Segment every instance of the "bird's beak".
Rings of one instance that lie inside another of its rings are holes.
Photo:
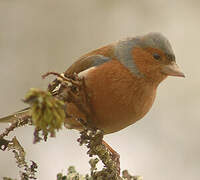
[[[185,77],[184,73],[180,70],[179,66],[174,62],[173,62],[170,64],[166,65],[162,67],[161,72],[169,76],[172,76]]]

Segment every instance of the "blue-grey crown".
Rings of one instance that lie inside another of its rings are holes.
[[[169,59],[174,60],[175,60],[175,57],[170,43],[167,38],[165,38],[162,34],[158,33],[150,33],[143,36],[137,36],[132,38],[128,38],[120,41],[116,44],[115,48],[114,53],[117,59],[133,73],[138,76],[141,76],[141,74],[138,69],[136,65],[133,60],[132,53],[133,48],[136,47],[144,48],[149,47],[155,48],[161,50],[167,55]]]
[[[163,51],[165,54],[174,55],[174,52],[173,51],[170,43],[166,37],[159,33],[157,33],[153,32],[155,33],[150,33],[143,36],[141,36],[139,37],[141,45],[141,46],[146,47],[150,47],[158,49]]]

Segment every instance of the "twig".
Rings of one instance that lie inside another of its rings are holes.
[[[116,163],[112,160],[112,156],[109,151],[102,143],[103,136],[103,132],[99,130],[90,130],[86,129],[80,133],[81,135],[79,140],[80,145],[85,144],[89,150],[88,150],[87,154],[88,153],[90,157],[97,155],[101,161],[102,161],[105,166],[101,171],[96,171],[94,167],[92,168],[91,175],[93,178],[95,180],[98,178],[105,179],[113,180],[117,180],[121,179],[118,173],[118,171]]]
[[[61,74],[54,72],[48,72],[43,75],[42,76],[43,79],[50,75],[54,75],[62,79],[63,81],[70,82],[74,85],[79,86],[80,86],[79,82],[78,84],[76,80],[75,82],[72,78],[69,78],[65,76],[62,74]]]
[[[23,116],[16,117],[19,118],[12,123],[11,124],[8,128],[7,127],[1,135],[0,133],[0,139],[5,138],[3,137],[8,136],[9,133],[15,129],[19,127],[23,126],[27,124],[32,123],[31,120],[31,116],[27,115]]]

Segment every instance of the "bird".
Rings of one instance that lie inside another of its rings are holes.
[[[87,92],[90,94],[93,113],[93,117],[92,122],[96,128],[102,129],[105,134],[113,133],[125,128],[130,125],[143,118],[145,114],[149,111],[152,106],[155,99],[158,85],[169,76],[185,77],[185,76],[176,63],[175,56],[170,43],[161,33],[150,33],[143,36],[139,36],[131,38],[127,38],[100,48],[84,55],[67,69],[64,74],[69,75],[76,73],[85,78]],[[82,129],[80,123],[71,119],[66,119],[68,128]],[[73,105],[68,107],[68,111],[69,113],[74,111],[75,118],[78,111]]]
[[[92,122],[93,126],[103,131],[105,135],[119,131],[133,124],[144,117],[150,110],[154,102],[159,84],[169,76],[186,77],[180,69],[176,62],[175,54],[169,41],[165,36],[157,32],[152,32],[143,35],[126,38],[94,50],[82,56],[69,67],[64,73],[65,76],[76,74],[81,77],[84,77],[86,89],[86,92],[89,94],[92,111]],[[82,117],[84,115],[72,104],[66,104],[67,111],[72,116],[65,119],[65,127],[72,129],[76,129],[80,131],[83,129],[82,125],[75,119],[78,117]],[[27,109],[26,109],[0,119],[0,122],[9,122],[13,121],[18,113],[23,114],[27,113]],[[103,142],[113,154],[116,153],[104,140]]]

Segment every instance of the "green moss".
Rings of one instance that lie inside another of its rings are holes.
[[[64,102],[52,96],[49,92],[36,89],[33,88],[29,90],[29,91],[26,95],[25,99],[23,100],[27,103],[30,104],[30,113],[32,117],[33,124],[34,124],[37,130],[42,130],[43,134],[43,135],[47,136],[49,133],[51,136],[55,136],[55,130],[59,130],[62,126],[65,118],[64,106]]]

